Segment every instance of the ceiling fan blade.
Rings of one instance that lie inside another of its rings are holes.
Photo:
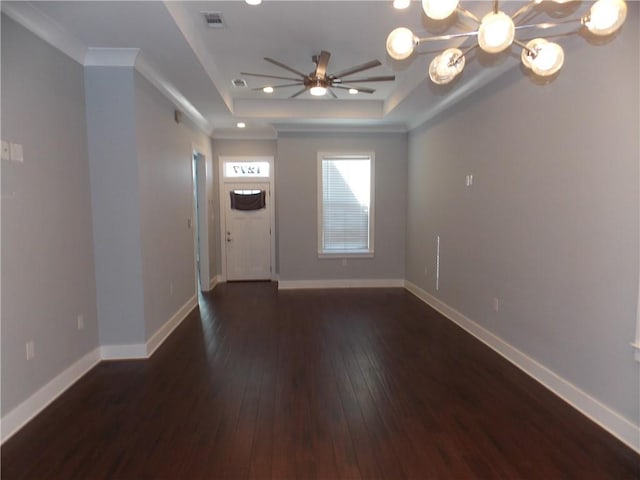
[[[350,68],[333,74],[332,73],[331,78],[341,78],[347,76],[369,69],[376,67],[381,65],[381,62],[377,60],[372,60],[372,61],[359,65]]]
[[[289,98],[295,98],[303,93],[308,89],[306,87],[304,88],[290,96]]]
[[[371,94],[375,92],[375,89],[368,88],[364,87],[353,86],[333,85],[332,88],[336,88],[345,90],[349,90],[352,88],[356,89],[360,93],[366,93]]]
[[[280,67],[298,75],[303,78],[307,78],[307,75],[292,68],[282,63],[268,57],[264,57],[264,60],[269,62]]]
[[[240,72],[241,75],[251,76],[269,78],[279,79],[284,80],[288,80],[297,81],[300,79],[296,78],[286,77],[270,75],[266,74],[251,73],[245,72]]]
[[[274,89],[280,88],[303,85],[302,81],[297,83],[286,84],[278,85],[274,85],[270,87]],[[264,87],[260,87],[256,88],[252,88],[252,90],[257,91],[262,91]]]
[[[335,99],[337,99],[338,98],[336,94],[329,88],[327,90],[331,96]]]
[[[371,77],[356,79],[348,79],[349,84],[350,83],[373,82],[395,81],[395,76],[393,75],[388,75],[390,76],[383,76]]]
[[[321,79],[325,77],[327,73],[327,67],[331,53],[323,50],[317,58],[316,56],[317,62],[317,67],[315,73],[316,77]]]

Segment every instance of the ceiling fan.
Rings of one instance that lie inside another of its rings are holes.
[[[345,78],[360,72],[382,65],[380,61],[374,60],[331,74],[327,72],[327,68],[331,53],[323,50],[319,55],[313,55],[312,59],[316,67],[314,71],[308,74],[303,73],[271,58],[266,57],[263,59],[298,76],[297,78],[255,73],[241,72],[241,75],[251,76],[281,80],[289,80],[295,83],[291,83],[269,86],[273,89],[300,86],[304,87],[288,98],[295,98],[309,90],[312,96],[324,96],[327,92],[334,98],[338,98],[331,88],[349,90],[355,93],[361,92],[371,94],[376,91],[372,88],[357,86],[355,84],[374,82],[394,81],[396,76],[392,75],[349,79]],[[264,90],[263,86],[252,90]]]

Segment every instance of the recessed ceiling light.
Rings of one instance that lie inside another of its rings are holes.
[[[247,125],[243,122],[238,122],[237,125],[238,128],[245,128],[246,126]]]
[[[262,0],[245,0],[245,2],[249,5],[258,5],[262,3]]]
[[[273,87],[269,86],[267,86],[263,88],[263,92],[266,93],[273,93],[274,91]]]
[[[354,95],[360,92],[358,90],[354,88],[350,88],[348,91],[348,93]]]

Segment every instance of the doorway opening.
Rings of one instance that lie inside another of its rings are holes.
[[[200,292],[210,290],[208,226],[208,207],[206,181],[206,156],[194,149],[192,156],[193,201],[194,260],[195,282],[197,296]]]

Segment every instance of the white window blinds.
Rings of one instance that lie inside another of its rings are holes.
[[[371,221],[372,209],[371,195],[372,177],[372,155],[321,155],[319,159],[321,164],[320,173],[320,185],[321,199],[319,213],[320,218],[319,247],[319,254],[369,254],[373,253]]]

